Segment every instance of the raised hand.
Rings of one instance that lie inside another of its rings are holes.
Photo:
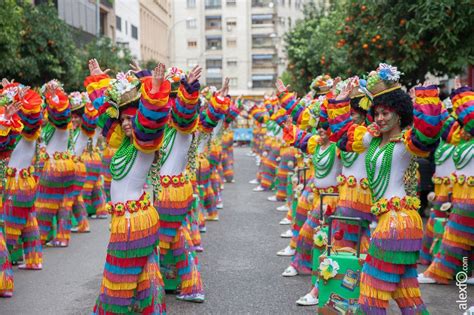
[[[12,83],[13,83],[14,80],[11,81],[11,83],[8,79],[4,78],[3,78],[1,82],[1,83],[4,89],[7,85],[8,85]]]
[[[348,83],[344,86],[338,95],[337,94],[336,100],[343,100],[348,98],[352,91],[354,87],[355,79],[353,78],[351,78]],[[337,81],[337,78],[336,79]]]
[[[21,101],[24,97],[30,89],[30,87],[28,86],[26,86],[22,88],[19,88],[18,95]]]
[[[200,77],[201,77],[202,69],[199,65],[196,65],[190,72],[188,76],[187,75],[187,80],[188,84],[191,84],[195,82],[195,81],[199,81]]]
[[[276,84],[275,83],[278,92],[280,93],[283,92],[287,91],[288,88],[286,87],[281,79],[277,79]]]
[[[90,75],[100,75],[105,74],[111,70],[109,69],[104,70],[106,71],[102,71],[98,62],[96,59],[91,59],[90,61],[89,59],[88,68],[89,66]]]
[[[454,88],[457,89],[461,87],[462,87],[462,85],[461,80],[459,76],[456,76],[454,80]]]
[[[159,90],[162,82],[163,82],[165,74],[165,65],[161,63],[159,63],[152,72],[152,87],[150,92],[153,93],[157,93]]]
[[[6,106],[5,107],[5,118],[6,120],[10,120],[19,110],[21,106],[21,102],[16,101]]]
[[[131,69],[132,72],[136,73],[141,71],[143,69],[139,66],[138,61],[134,60],[129,64],[129,65]]]
[[[227,76],[224,80],[223,86],[221,92],[222,90],[222,95],[226,96],[228,94],[229,88],[229,84],[230,80]]]

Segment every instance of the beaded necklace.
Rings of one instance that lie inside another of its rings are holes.
[[[440,165],[444,163],[452,154],[455,147],[452,145],[443,141],[441,141],[436,150],[434,156],[436,165]]]
[[[164,165],[164,164],[167,160],[170,154],[174,144],[176,138],[177,130],[174,128],[170,127],[167,125],[165,130],[164,133],[164,138],[163,143],[161,147],[162,152],[160,162],[160,166]]]
[[[133,143],[131,142],[130,137],[125,137],[121,145],[117,151],[114,155],[111,160],[110,167],[111,175],[114,180],[120,180],[127,176],[131,169],[137,156],[138,152]]]
[[[331,143],[328,148],[327,147],[324,151],[318,143],[315,152],[312,157],[313,165],[315,169],[315,177],[319,179],[325,178],[330,172],[334,164],[336,153],[336,147],[335,143]]]
[[[54,135],[55,129],[50,123],[48,123],[43,127],[42,132],[42,137],[46,146],[50,141],[53,135]]]
[[[70,152],[74,152],[75,150],[75,146],[79,137],[80,128],[73,129],[75,130],[70,131],[68,139],[68,149]]]
[[[381,141],[381,137],[377,137],[372,139],[365,159],[368,180],[374,202],[378,200],[385,194],[390,179],[393,153],[396,142],[390,142],[386,144],[381,148],[379,148]],[[376,177],[377,169],[377,164],[378,158],[383,154],[381,164]]]
[[[351,152],[341,151],[341,160],[342,164],[345,168],[349,168],[352,166],[359,156],[359,154],[355,152]]]
[[[471,160],[473,156],[474,140],[474,139],[471,139],[471,140],[463,142],[456,146],[456,147],[453,154],[453,160],[457,170],[460,170],[464,168]]]

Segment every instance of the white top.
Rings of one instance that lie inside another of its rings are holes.
[[[125,202],[129,200],[138,200],[142,196],[148,173],[154,160],[155,155],[154,153],[148,154],[138,151],[137,156],[128,174],[122,180],[116,180],[112,179],[111,186],[111,201],[114,203],[121,202]]]
[[[51,156],[56,152],[66,152],[68,147],[68,142],[69,130],[62,130],[55,128],[54,132],[48,144],[47,143],[46,149],[47,153]]]
[[[219,120],[216,126],[213,130],[212,133],[212,137],[215,138],[216,138],[223,127],[224,123],[224,121],[223,120]]]
[[[207,144],[208,146],[209,136],[208,134],[203,134],[206,136],[202,137],[201,136],[201,140],[199,144],[198,145],[198,154],[203,153],[206,149]]]
[[[10,167],[15,168],[18,170],[24,169],[32,165],[32,162],[35,155],[36,141],[29,141],[23,137],[22,137],[17,144],[15,148],[12,152],[8,165]],[[17,172],[18,177],[19,172]]]
[[[366,167],[365,163],[366,155],[366,151],[362,152],[364,153],[359,154],[355,161],[354,162],[350,167],[342,167],[342,175],[347,176],[345,177],[354,176],[358,182],[362,179],[367,177]]]
[[[436,165],[436,168],[434,176],[439,177],[448,177],[453,173],[454,173],[456,169],[452,157],[452,153],[455,148],[455,146],[454,146],[449,149],[445,151],[441,157],[442,158],[446,157],[447,155],[451,154],[451,156],[444,161],[439,165]]]
[[[468,177],[470,176],[474,176],[474,158],[471,158],[469,163],[466,165],[460,170],[455,170],[456,175],[464,175]],[[473,154],[472,152],[471,150],[471,154]],[[451,158],[450,160],[452,160]]]
[[[393,197],[402,197],[406,196],[404,178],[405,173],[409,166],[411,161],[411,154],[407,150],[403,142],[397,142],[394,148],[392,161],[391,166],[390,179],[387,188],[383,197],[389,199]],[[376,179],[381,168],[383,155],[382,153],[378,158],[376,164],[375,177]],[[368,148],[372,139],[372,137],[368,132],[364,135],[363,142],[364,147]],[[381,149],[377,148],[374,155]]]
[[[332,167],[331,170],[327,176],[321,179],[315,177],[314,179],[315,187],[318,188],[326,188],[332,186],[337,186],[337,175],[338,177],[341,173],[342,169],[342,164],[339,158],[337,156],[334,158],[334,162]],[[329,154],[321,160],[322,163],[326,162],[329,158],[330,156]],[[322,151],[328,150],[331,147],[329,146]],[[321,147],[319,147],[319,150],[321,150]]]
[[[188,153],[192,140],[192,134],[187,134],[176,132],[174,144],[171,148],[166,148],[166,152],[171,151],[165,163],[161,166],[160,173],[161,176],[166,175],[178,175],[184,172],[187,164],[187,157]]]
[[[86,149],[89,138],[89,137],[82,132],[82,129],[79,133],[79,134],[74,147],[74,152],[76,156],[81,156],[85,149]]]

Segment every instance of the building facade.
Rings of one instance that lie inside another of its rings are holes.
[[[171,63],[188,70],[197,63],[204,67],[203,83],[220,87],[224,77],[230,77],[231,95],[260,96],[272,90],[276,79],[286,69],[286,60],[284,48],[284,33],[290,29],[302,15],[303,1],[279,0],[177,0],[173,2],[173,19],[170,29]]]
[[[152,60],[156,62],[162,62],[169,66],[170,56],[169,31],[171,24],[171,16],[172,18],[171,3],[175,1],[167,0],[139,0],[139,6],[140,28],[139,35],[141,60],[146,61]]]
[[[141,60],[140,45],[139,34],[141,29],[140,26],[140,7],[139,0],[115,0],[115,17],[116,39],[116,44],[129,48],[134,59]]]

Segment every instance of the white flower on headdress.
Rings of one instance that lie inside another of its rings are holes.
[[[397,67],[394,67],[388,64],[382,63],[380,63],[378,68],[377,71],[379,75],[380,78],[385,81],[390,81],[397,82],[400,78],[401,72],[397,70]]]
[[[334,82],[332,79],[328,79],[326,82],[326,86],[331,87],[333,86]]]
[[[18,87],[14,86],[16,87],[11,87],[7,88],[2,91],[2,96],[6,98],[9,101],[7,102],[12,102],[15,96],[17,95],[18,91]]]
[[[81,93],[76,91],[71,93],[70,93],[69,97],[71,105],[78,105],[82,103],[83,99],[83,97]]]

